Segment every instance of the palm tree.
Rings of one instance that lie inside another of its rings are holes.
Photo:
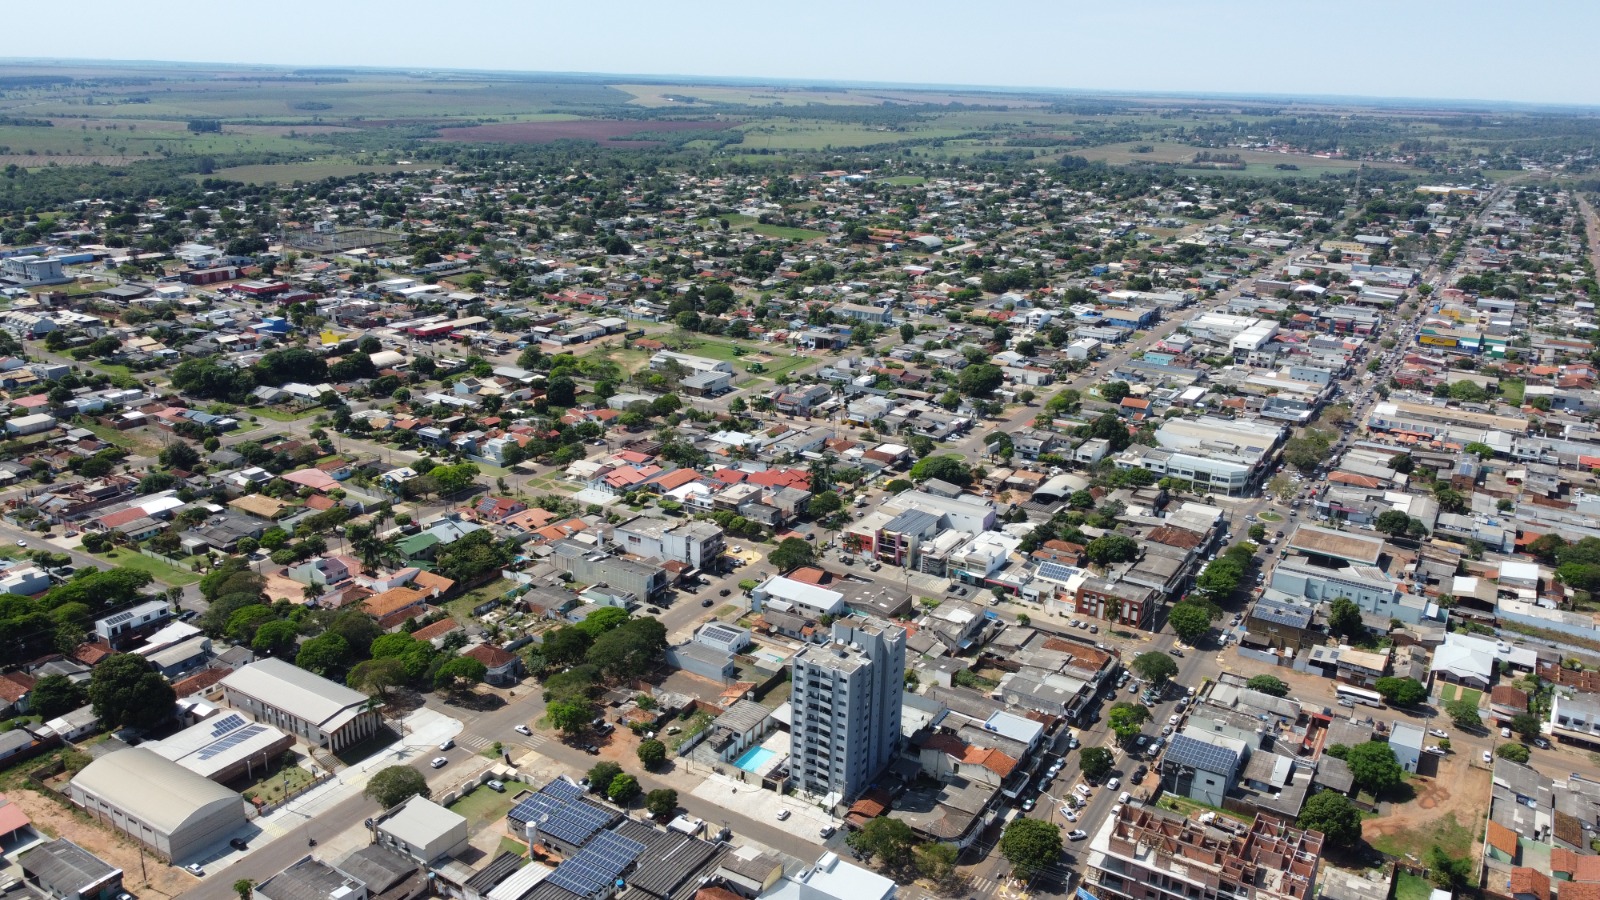
[[[303,588],[302,593],[305,600],[309,603],[314,602],[323,595],[323,591],[322,587],[313,583],[314,584],[308,584]]]
[[[241,900],[250,900],[255,883],[252,879],[243,878],[233,882],[233,888]]]

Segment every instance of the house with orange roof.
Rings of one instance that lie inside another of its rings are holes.
[[[1511,870],[1508,886],[1508,893],[1513,900],[1551,900],[1552,896],[1550,876],[1531,867],[1516,867]],[[1566,900],[1567,893],[1564,888],[1561,893],[1564,900]]]
[[[1491,819],[1487,825],[1485,840],[1486,852],[1491,860],[1504,864],[1514,864],[1518,858],[1519,843],[1517,834],[1505,826]]]
[[[548,525],[532,532],[530,543],[539,544],[547,543],[566,538],[576,533],[586,530],[588,526],[581,518],[574,517],[564,521]]]
[[[485,682],[494,686],[508,686],[516,684],[523,672],[520,657],[499,647],[484,643],[464,650],[461,655],[482,662],[486,669]]]
[[[362,606],[365,611],[377,618],[382,619],[396,613],[409,611],[419,615],[424,611],[427,594],[423,591],[408,587],[394,587],[369,597],[362,601]]]
[[[501,524],[520,532],[530,533],[549,524],[555,517],[553,513],[539,508],[528,508],[505,518]]]
[[[447,635],[462,630],[462,626],[454,619],[448,617],[422,627],[411,633],[414,640],[433,642],[441,641]]]

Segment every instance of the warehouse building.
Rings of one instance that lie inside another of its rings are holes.
[[[92,816],[142,844],[161,857],[174,862],[187,859],[224,840],[246,822],[241,796],[142,746],[110,753],[90,763],[68,784],[68,797]]]

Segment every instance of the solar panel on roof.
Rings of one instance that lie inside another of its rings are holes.
[[[225,736],[219,740],[201,750],[197,755],[199,760],[206,760],[218,755],[266,731],[266,726],[252,725],[247,728],[239,730]]]
[[[609,890],[615,882],[646,850],[644,843],[607,831],[598,833],[579,853],[559,865],[547,881],[584,897],[593,897]]]
[[[1038,572],[1041,577],[1056,580],[1068,580],[1078,571],[1072,567],[1056,562],[1048,561],[1040,565]]]
[[[224,716],[213,725],[210,733],[212,737],[219,737],[231,731],[244,726],[247,722],[242,715],[235,713]]]
[[[107,625],[116,625],[127,621],[133,618],[133,613],[129,612],[122,612],[105,619]]]
[[[1231,750],[1180,734],[1174,736],[1166,754],[1166,760],[1170,765],[1187,766],[1213,773],[1230,773],[1237,765],[1238,755]]]
[[[584,789],[578,785],[563,779],[556,779],[544,786],[538,793],[564,800],[572,800],[581,799],[585,794]]]

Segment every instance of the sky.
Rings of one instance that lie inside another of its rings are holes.
[[[1600,27],[1600,3],[1581,0],[1347,0],[1330,4],[1296,0],[1053,0],[918,0],[816,0],[786,4],[744,0],[600,0],[586,3],[503,0],[274,0],[264,3],[235,0],[75,0],[67,17],[50,3],[28,2],[9,10],[6,56],[21,57],[635,74],[849,82],[1029,87],[1073,90],[1427,98],[1600,105],[1600,79],[1589,64],[1589,42]]]

